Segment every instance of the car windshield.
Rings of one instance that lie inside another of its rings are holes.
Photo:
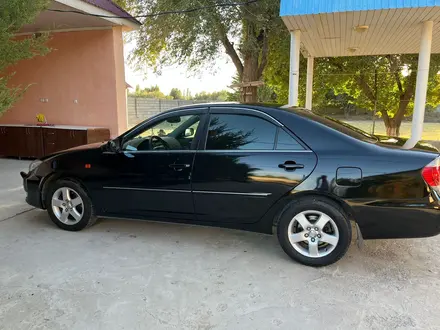
[[[320,115],[312,111],[302,109],[294,108],[285,108],[283,109],[294,113],[301,116],[312,120],[320,123],[343,133],[359,140],[366,141],[372,143],[378,142],[378,138],[356,127],[336,119],[326,116]]]

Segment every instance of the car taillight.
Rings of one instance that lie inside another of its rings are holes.
[[[435,159],[425,167],[424,167],[422,171],[422,175],[426,183],[434,190],[438,193],[440,193],[440,157],[438,157]]]

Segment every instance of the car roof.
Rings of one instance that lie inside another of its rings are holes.
[[[327,150],[328,146],[322,141],[332,141],[333,147],[346,150],[352,149],[359,150],[359,141],[367,141],[368,137],[351,130],[343,125],[334,126],[336,121],[327,119],[304,108],[284,106],[279,104],[246,103],[230,102],[215,102],[213,103],[190,104],[171,109],[160,113],[162,115],[181,110],[192,110],[212,108],[229,107],[232,109],[247,109],[260,111],[269,116],[274,120],[289,130],[313,150],[318,150],[320,149]]]
[[[180,106],[176,108],[171,109],[167,111],[180,110],[196,108],[220,107],[231,106],[235,108],[240,108],[247,109],[245,108],[256,109],[264,112],[279,111],[285,113],[292,113],[292,110],[306,110],[305,108],[297,107],[291,107],[284,105],[280,104],[258,103],[250,103],[228,102],[213,102],[211,103],[198,103]]]

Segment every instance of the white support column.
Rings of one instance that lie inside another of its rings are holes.
[[[290,60],[289,90],[289,99],[288,106],[298,106],[298,96],[299,74],[300,38],[301,34],[300,30],[290,31],[291,37]]]
[[[312,110],[313,89],[313,84],[314,64],[314,57],[310,56],[307,59],[307,73],[306,94],[306,99],[305,108],[309,110]]]
[[[423,23],[419,55],[417,73],[416,89],[415,94],[411,138],[404,144],[403,148],[408,149],[413,148],[422,137],[423,129],[424,117],[426,102],[428,79],[430,65],[431,49],[432,40],[433,22],[431,21],[425,21]]]

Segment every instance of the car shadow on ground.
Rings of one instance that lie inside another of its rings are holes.
[[[161,244],[170,244],[175,245],[181,248],[200,249],[212,249],[217,253],[230,253],[234,251],[245,253],[256,253],[277,258],[282,258],[289,261],[291,260],[282,250],[277,241],[276,236],[231,229],[188,224],[142,220],[107,218],[99,218],[94,226],[77,233],[70,233],[73,235],[94,235],[96,240],[109,240],[117,244],[117,241],[138,240],[147,244],[156,244],[159,240]],[[69,233],[56,227],[52,222],[45,211],[35,210],[33,213],[33,226],[46,230],[52,230],[59,233]]]
[[[87,235],[98,244],[99,242],[116,244],[133,240],[137,240],[148,246],[158,244],[167,244],[175,246],[179,249],[196,249],[211,250],[217,254],[246,253],[264,258],[278,258],[282,260],[291,262],[290,258],[284,253],[277,241],[276,236],[223,228],[163,222],[106,218],[100,218],[94,226],[78,233],[70,233],[57,228],[50,220],[46,212],[34,209],[32,224],[37,229],[51,230],[62,235]],[[437,246],[440,241],[438,237],[417,239],[385,240],[366,240],[361,248],[357,248],[356,233],[353,229],[353,239],[346,256],[335,265],[349,269],[362,263],[367,269],[398,267],[397,266],[410,269],[422,267],[427,264],[439,265],[438,261],[433,259],[428,247]]]

